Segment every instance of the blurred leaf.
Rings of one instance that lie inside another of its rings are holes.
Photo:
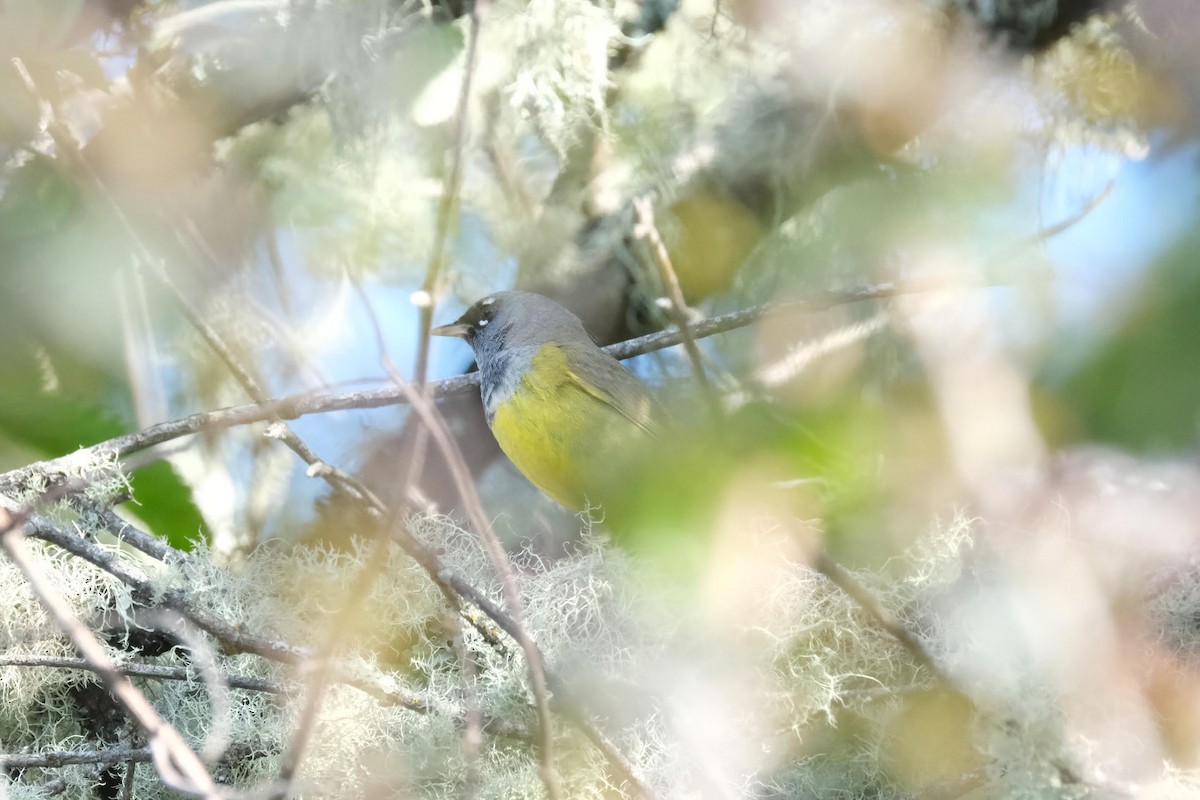
[[[59,83],[63,82],[62,73],[68,73],[79,81],[84,88],[97,89],[108,89],[110,82],[94,53],[89,51],[69,50],[56,55],[56,67],[60,74]]]
[[[39,155],[14,170],[8,171],[0,196],[0,244],[8,248],[18,243],[37,239],[58,230],[76,207],[78,198],[74,187],[62,174],[52,159]],[[0,83],[4,73],[0,71]]]
[[[457,91],[429,91],[436,87],[444,89],[438,76],[447,75],[455,79],[454,85],[462,81],[458,71],[450,69],[464,48],[464,35],[456,25],[423,25],[405,36],[397,54],[384,72],[384,79],[390,93],[390,103],[400,114],[409,109],[419,118],[422,124],[440,122],[450,118],[456,109],[458,100]]]
[[[1127,319],[1069,380],[1060,395],[1069,409],[1077,415],[1086,438],[1094,438],[1142,451],[1177,451],[1194,447],[1200,433],[1200,308],[1200,276],[1194,267],[1200,252],[1200,238],[1192,237],[1182,242],[1166,255],[1144,286]]]
[[[129,428],[112,410],[114,405],[129,406],[128,397],[121,397],[115,402],[103,403],[114,382],[88,365],[66,359],[52,365],[47,355],[40,366],[10,354],[1,362],[7,379],[0,386],[0,433],[5,438],[28,447],[42,458],[58,457],[127,432]],[[190,549],[194,540],[204,536],[203,519],[191,499],[191,492],[166,462],[139,469],[130,479],[138,506],[137,513],[155,533],[167,539],[175,548]],[[60,387],[55,391],[47,391],[42,384],[56,382],[60,374],[73,391],[69,394]]]
[[[984,758],[971,743],[976,714],[974,703],[965,694],[949,689],[939,688],[910,693],[904,700],[904,708],[884,741],[884,759],[891,777],[904,791],[923,797],[957,797],[983,783]]]
[[[121,434],[123,427],[107,410],[97,405],[39,391],[32,387],[16,385],[9,379],[0,393],[0,428],[8,438],[32,448],[48,458],[64,455],[79,448]]]
[[[0,29],[4,29],[4,40],[11,46],[15,45],[17,49],[37,49],[62,45],[68,34],[74,29],[84,5],[84,0],[6,0],[0,7]]]
[[[885,559],[891,552],[879,538],[886,528],[878,523],[889,507],[880,467],[890,421],[885,409],[877,403],[844,399],[827,407],[798,414],[763,405],[747,405],[722,422],[720,431],[690,431],[671,440],[658,441],[633,469],[614,469],[622,481],[604,507],[606,523],[621,544],[660,560],[676,578],[685,583],[704,564],[722,506],[741,475],[750,475],[771,489],[761,496],[763,508],[743,510],[751,517],[766,515],[802,521],[817,520],[827,532],[837,533],[830,545],[837,555],[869,553],[871,560]]]
[[[14,65],[7,59],[1,59],[0,64],[0,98],[4,98],[0,105],[0,142],[25,143],[37,136],[40,117],[40,111],[36,99],[31,96],[18,74]]]
[[[728,290],[737,271],[765,234],[764,228],[745,207],[729,198],[723,198],[710,191],[701,189],[679,199],[669,209],[679,230],[669,246],[669,254],[685,296],[689,303]]]
[[[208,540],[208,534],[202,516],[193,501],[191,492],[167,462],[161,462],[136,470],[131,479],[137,516],[144,520],[153,532],[168,541],[171,546],[189,552],[196,542]]]

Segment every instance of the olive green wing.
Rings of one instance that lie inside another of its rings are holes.
[[[612,408],[651,435],[659,435],[665,431],[668,418],[665,411],[645,384],[617,361],[605,353],[573,346],[560,347],[566,357],[569,377],[579,388]]]

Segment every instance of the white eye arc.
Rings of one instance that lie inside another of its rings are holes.
[[[484,327],[488,324],[490,320],[486,319],[482,319],[477,323],[477,327],[481,327],[480,328]]]
[[[479,303],[483,306],[491,306],[496,302],[495,298],[488,297],[483,300]]]

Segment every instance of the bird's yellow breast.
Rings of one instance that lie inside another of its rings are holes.
[[[641,437],[641,431],[618,411],[590,392],[571,369],[564,351],[553,345],[545,345],[534,355],[528,369],[511,395],[497,406],[492,422],[492,431],[501,448],[517,468],[541,490],[564,506],[578,510],[597,498],[592,494],[616,466],[632,439]]]

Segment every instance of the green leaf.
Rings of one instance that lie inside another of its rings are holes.
[[[192,500],[191,492],[167,462],[160,462],[135,471],[131,478],[134,497],[137,501],[135,512],[149,527],[151,531],[166,539],[173,548],[189,552],[197,541],[207,541],[208,535],[202,516]]]
[[[11,351],[3,361],[7,379],[0,383],[0,435],[33,451],[43,458],[54,458],[128,432],[128,426],[107,406],[97,401],[106,394],[95,389],[104,384],[112,385],[104,375],[77,362],[58,365],[59,371],[71,371],[71,387],[80,391],[92,385],[94,397],[47,391],[40,385],[42,378],[33,360],[15,359]],[[139,469],[131,478],[137,514],[154,533],[168,540],[173,547],[190,550],[195,540],[206,536],[202,517],[192,500],[191,491],[165,462]],[[118,404],[128,405],[128,398],[118,398]]]
[[[1097,439],[1142,452],[1170,453],[1191,450],[1200,438],[1200,322],[1200,276],[1195,269],[1200,250],[1200,238],[1192,236],[1178,245],[1154,268],[1132,305],[1132,312],[1064,386],[1059,396],[1065,407],[1056,415],[1075,419],[1076,434],[1085,439]]]
[[[881,522],[892,505],[880,459],[889,441],[888,429],[895,409],[853,398],[842,398],[825,408],[797,411],[765,405],[747,405],[722,422],[718,429],[657,439],[633,466],[622,465],[612,471],[619,484],[604,505],[606,525],[620,544],[655,562],[664,576],[680,585],[692,584],[711,557],[721,525],[728,525],[732,508],[737,519],[750,519],[760,514],[784,520],[819,520],[826,547],[840,560],[852,564],[879,563],[895,553]]]
[[[53,160],[44,156],[38,156],[6,174],[7,181],[0,186],[0,244],[7,248],[21,243],[32,242],[60,231],[79,204],[75,187],[62,174]],[[0,83],[4,79],[0,72]]]

